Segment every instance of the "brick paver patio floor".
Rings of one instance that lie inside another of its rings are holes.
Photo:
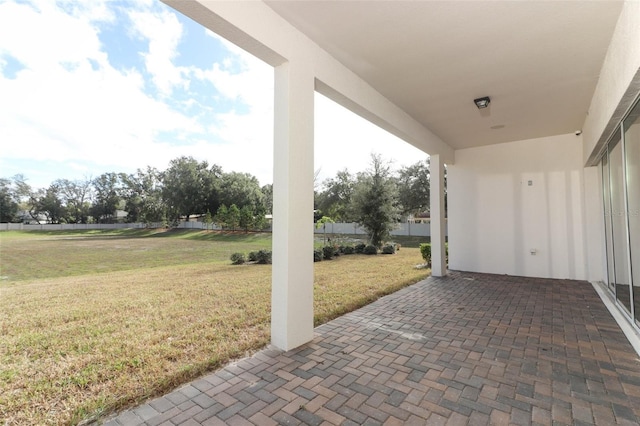
[[[509,425],[585,425],[640,424],[640,360],[590,284],[578,281],[537,279],[483,274],[452,272],[448,277],[428,279],[317,328],[313,342],[288,352],[267,349],[109,420],[108,425],[215,425],[219,424],[246,425],[306,424],[311,425]]]

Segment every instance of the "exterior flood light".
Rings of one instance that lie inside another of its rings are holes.
[[[489,96],[485,97],[474,99],[474,102],[478,109],[483,109],[489,106],[490,100]]]

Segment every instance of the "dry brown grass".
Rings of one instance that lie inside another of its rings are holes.
[[[375,256],[359,255],[342,256],[330,261],[323,261],[315,264],[314,273],[314,303],[315,325],[319,325],[330,320],[367,304],[383,296],[426,278],[430,273],[430,269],[415,269],[416,265],[423,262],[418,248],[403,248],[394,255],[379,255]]]
[[[185,382],[263,346],[269,341],[270,290],[271,266],[234,266],[213,259],[208,263],[164,266],[76,276],[0,283],[0,424],[72,424],[126,407],[167,391]],[[428,271],[412,268],[421,261],[418,249],[402,249],[396,256],[347,256],[315,264],[315,323],[321,323],[397,289],[426,277]],[[1,251],[3,264],[8,244],[4,239]],[[121,250],[121,256],[126,257],[126,250]]]

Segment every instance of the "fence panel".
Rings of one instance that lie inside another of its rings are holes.
[[[361,226],[356,223],[327,223],[313,229],[316,234],[342,234],[365,235],[366,231]],[[394,230],[391,231],[391,235],[404,236],[430,236],[430,223],[399,223]]]
[[[127,223],[105,224],[34,224],[12,223],[0,223],[0,231],[10,231],[17,230],[34,231],[43,230],[47,231],[56,230],[92,230],[109,229],[148,228],[153,229],[165,227],[162,223],[158,222],[158,223],[147,224],[141,223]]]
[[[12,223],[0,223],[0,231],[25,230],[29,231],[42,230],[77,230],[100,229],[124,229],[128,228],[141,229],[160,229],[167,226],[161,222],[153,223],[128,223],[106,224],[34,224]],[[361,226],[356,223],[327,223],[317,228],[314,223],[314,234],[337,234],[366,235],[365,230]],[[406,236],[430,236],[430,223],[399,223],[393,231],[391,231],[391,235]],[[221,230],[222,228],[214,224],[210,224],[208,228],[206,224],[202,222],[181,222],[178,226],[179,229],[198,229]],[[262,232],[270,232],[270,229],[265,228]]]

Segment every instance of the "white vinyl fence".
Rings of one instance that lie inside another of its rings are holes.
[[[129,228],[138,229],[155,229],[164,227],[164,223],[152,223],[148,224],[142,223],[95,224],[33,224],[11,223],[0,223],[0,231],[15,230],[37,231],[70,230],[107,229],[125,229]],[[356,223],[327,223],[317,229],[314,225],[314,232],[317,234],[349,234],[362,235],[366,234],[363,228]],[[430,223],[399,223],[391,233],[392,235],[405,236],[430,236]],[[221,228],[214,224],[206,224],[202,222],[181,222],[178,226],[179,229],[201,229],[220,230]],[[270,228],[264,232],[271,232]]]
[[[367,233],[361,226],[356,223],[326,223],[315,229],[315,234],[322,234],[326,232],[328,234],[351,234],[362,235]],[[431,236],[430,229],[430,223],[398,223],[393,231],[391,231],[391,235],[402,236]]]
[[[166,227],[162,222],[156,223],[128,223],[106,224],[33,224],[11,223],[0,223],[0,231],[13,230],[23,230],[32,231],[43,230],[47,231],[58,230],[77,230],[100,229],[156,229]],[[182,222],[176,227],[180,229],[202,229],[219,230],[221,228],[214,224],[207,225],[201,222]]]

